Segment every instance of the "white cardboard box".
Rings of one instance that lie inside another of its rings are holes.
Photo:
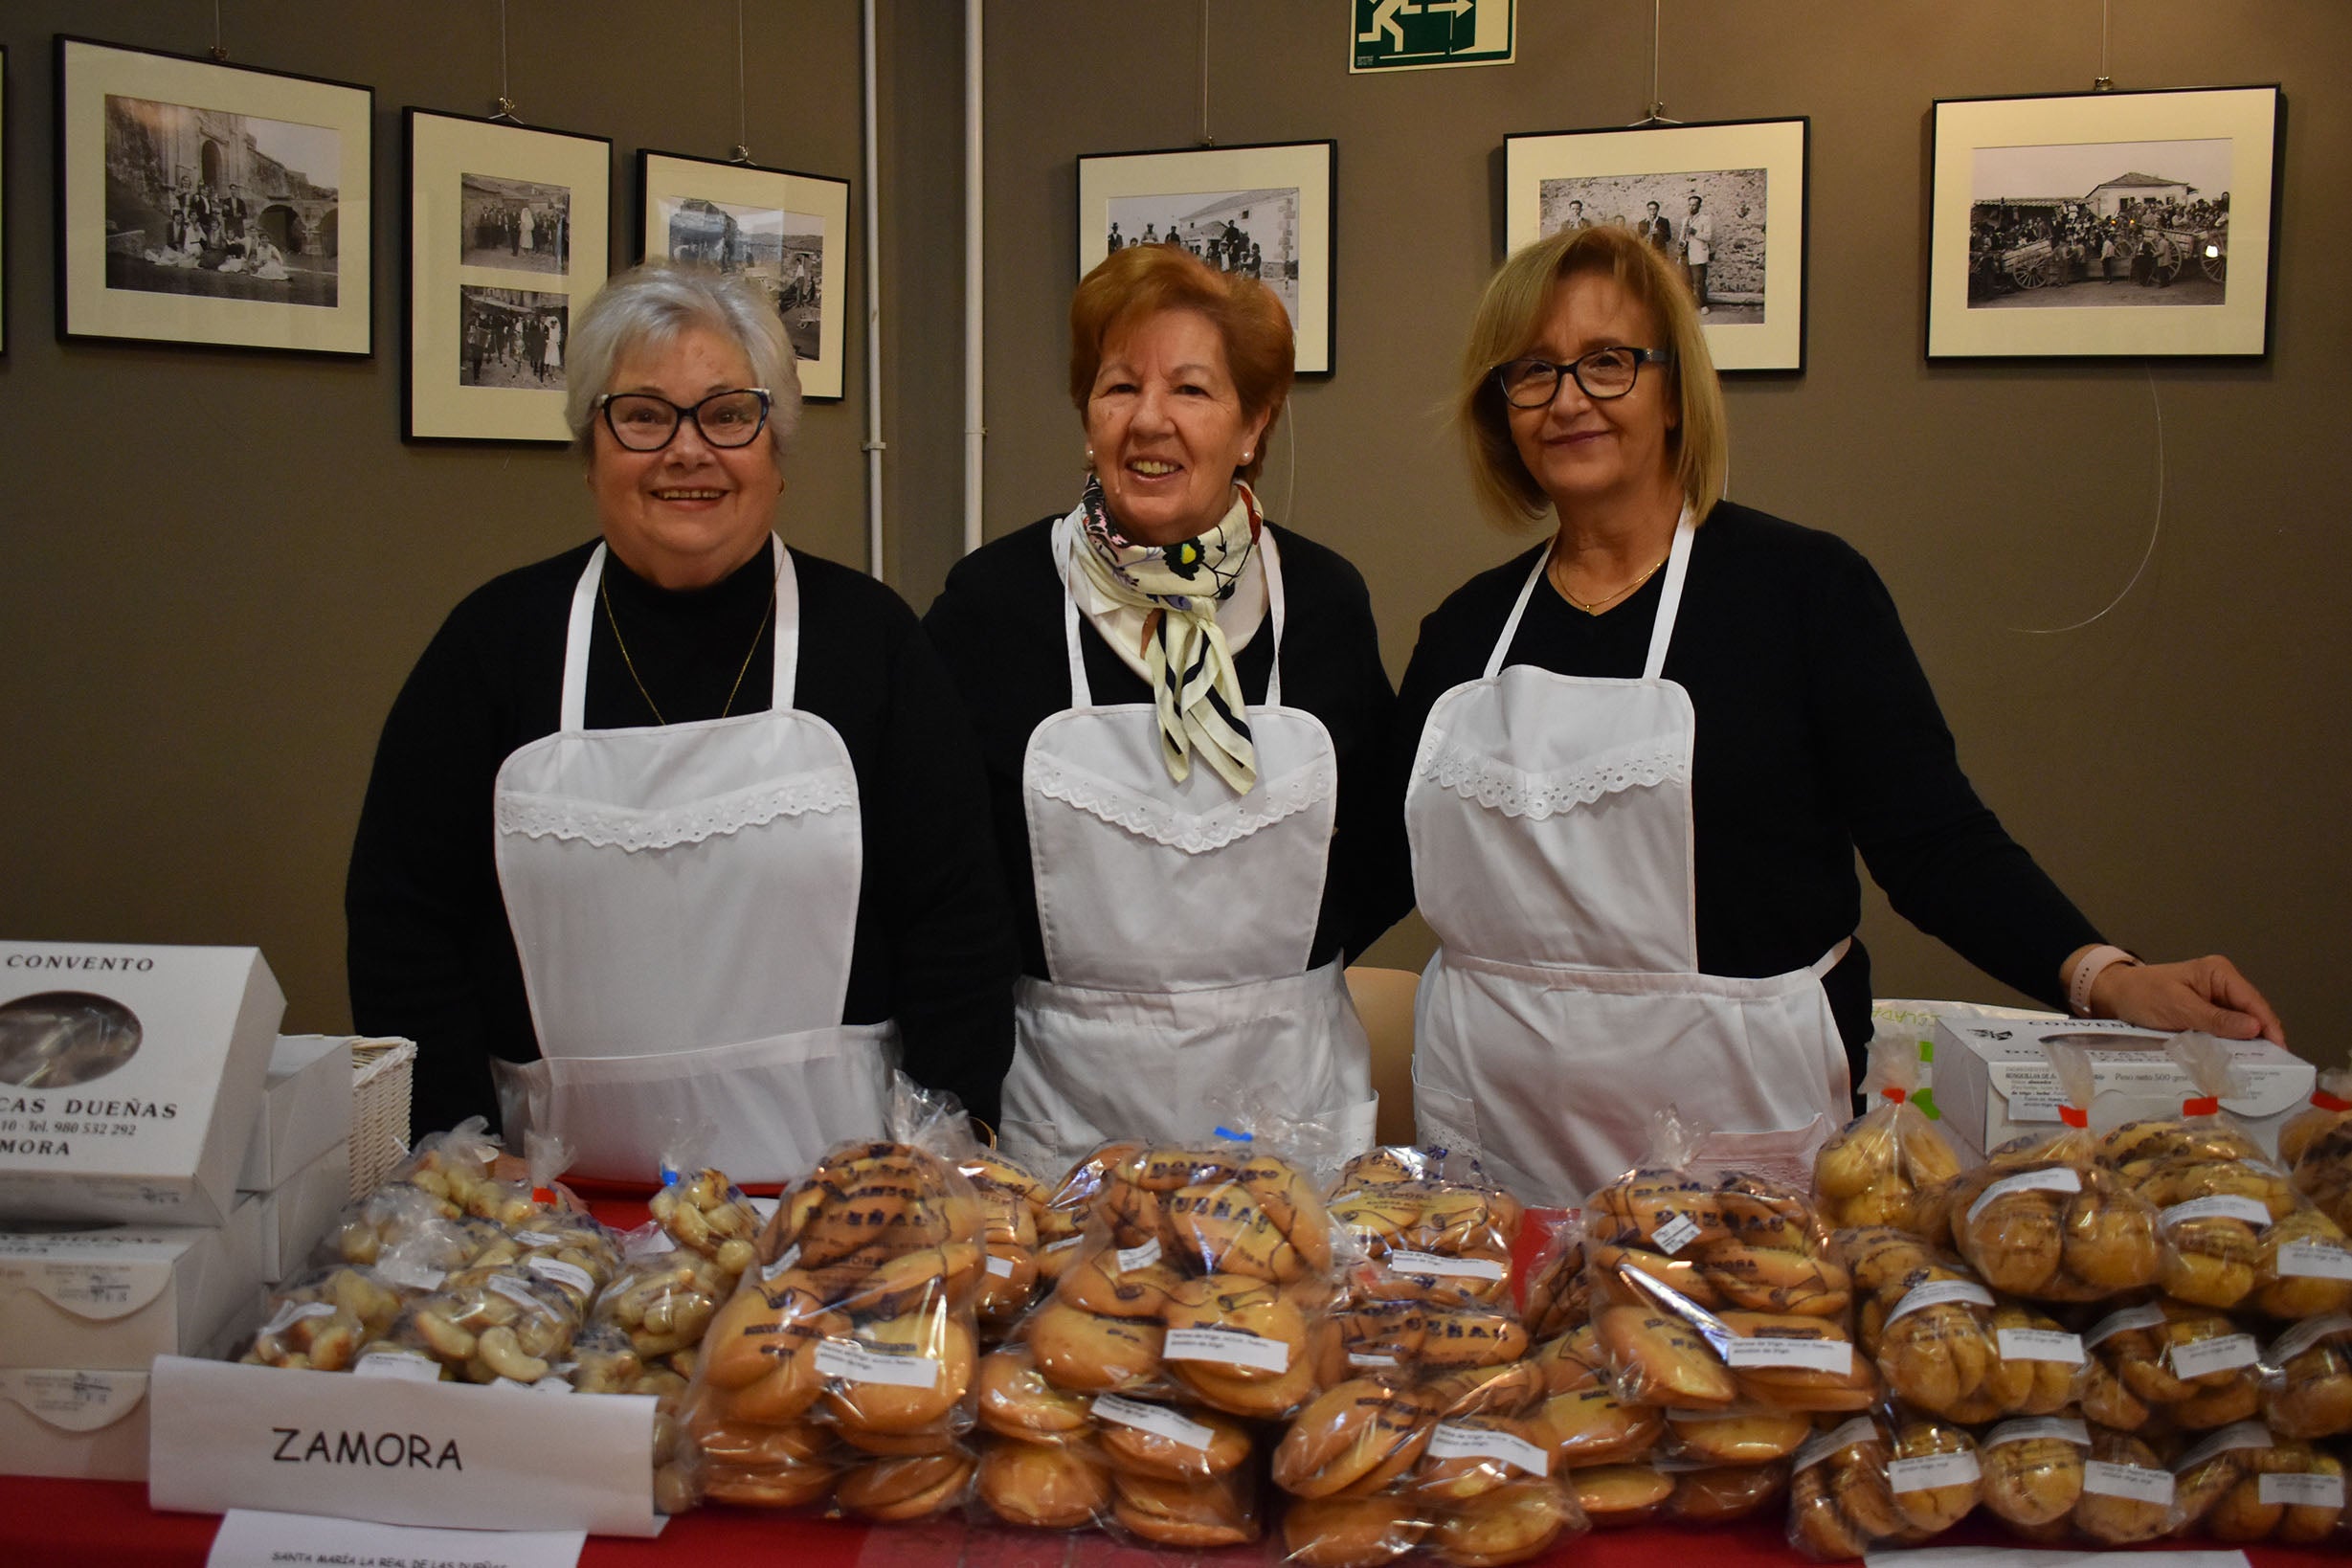
[[[0,941],[0,1218],[217,1226],[227,1223],[284,1000],[278,983],[255,949],[117,946]],[[64,1031],[45,1024],[60,1009],[78,1014],[85,1026]]]
[[[349,1198],[349,1145],[339,1142],[271,1192],[242,1194],[232,1221],[254,1270],[262,1284],[275,1285],[299,1272],[317,1241],[325,1234]]]
[[[240,1192],[268,1194],[332,1147],[349,1139],[353,1107],[353,1071],[350,1053],[351,1037],[277,1036],[267,1067],[261,1104],[235,1185]]]
[[[69,1368],[144,1371],[157,1355],[198,1354],[253,1313],[260,1286],[246,1249],[232,1232],[202,1227],[136,1227],[0,1232],[0,1368]]]
[[[142,1481],[146,1475],[149,1425],[146,1401],[148,1372],[0,1369],[0,1474]]]
[[[2055,1071],[2043,1046],[2052,1039],[2084,1046],[2094,1068],[2095,1096],[2090,1110],[2091,1128],[2099,1131],[2134,1119],[2180,1116],[2184,1101],[2201,1092],[2186,1073],[2163,1050],[2169,1035],[2110,1020],[1967,1019],[1948,1018],[1938,1020],[1935,1092],[1947,1127],[1981,1154],[2019,1135],[2057,1131],[2062,1099]],[[2220,1104],[2274,1154],[2278,1128],[2308,1100],[2317,1075],[2314,1066],[2267,1041],[2222,1042],[2249,1092]]]

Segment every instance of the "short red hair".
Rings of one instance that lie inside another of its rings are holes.
[[[1071,303],[1070,390],[1073,403],[1084,416],[1107,344],[1114,332],[1136,321],[1172,310],[1196,310],[1217,329],[1245,419],[1268,414],[1265,435],[1240,475],[1255,481],[1294,378],[1294,334],[1288,313],[1274,292],[1255,278],[1221,272],[1181,247],[1154,243],[1131,243],[1111,253],[1081,280]]]

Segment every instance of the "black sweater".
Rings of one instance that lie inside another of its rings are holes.
[[[979,740],[1006,886],[1027,974],[1046,978],[1021,790],[1025,748],[1036,726],[1071,704],[1063,608],[1065,594],[1051,556],[1052,517],[990,543],[957,564],[925,619],[925,627],[961,687]],[[1334,836],[1310,967],[1357,953],[1397,917],[1376,920],[1365,897],[1369,861],[1387,833],[1377,774],[1395,697],[1379,657],[1368,593],[1358,572],[1340,555],[1282,526],[1278,542],[1286,600],[1282,692],[1284,705],[1314,713],[1332,734],[1340,778]],[[1151,703],[1147,684],[1086,621],[1080,636],[1093,702],[1100,705]],[[1270,617],[1235,659],[1245,703],[1263,702],[1274,653]]]
[[[496,578],[456,608],[417,662],[388,717],[361,817],[347,886],[349,981],[357,1028],[416,1040],[414,1125],[426,1131],[479,1112],[498,1121],[487,1059],[531,1060],[540,1054],[494,866],[491,809],[495,773],[511,751],[557,728],[568,610],[592,545]],[[899,1021],[908,1074],[959,1096],[968,1110],[993,1122],[1011,1050],[1010,987],[1016,965],[971,735],[952,686],[910,610],[885,587],[856,571],[795,549],[801,633],[795,705],[827,720],[844,740],[860,785],[864,854],[844,1023]],[[669,723],[718,718],[741,671],[731,712],[764,711],[772,705],[773,625],[762,630],[746,664],[746,643],[766,615],[773,556],[765,549],[730,577],[703,591],[664,592],[608,557],[604,581],[638,675]],[[584,721],[592,730],[655,723],[601,612],[594,619]]]
[[[1883,583],[1861,554],[1840,539],[1725,502],[1697,529],[1664,677],[1686,687],[1698,719],[1692,766],[1698,961],[1704,974],[1766,977],[1810,964],[1857,927],[1861,912],[1856,848],[1897,912],[2007,985],[2059,1006],[2059,967],[2070,952],[2100,936],[1977,796],[1958,763],[1953,740]],[[1478,678],[1539,549],[1471,579],[1426,618],[1400,690],[1386,783],[1397,818],[1425,718],[1445,689]],[[1639,677],[1664,585],[1664,572],[1599,617],[1572,609],[1548,583],[1537,585],[1506,659],[1577,677]],[[1869,956],[1858,942],[1825,983],[1859,1083],[1870,1028]],[[1385,906],[1409,896],[1410,873],[1398,834],[1382,880]]]

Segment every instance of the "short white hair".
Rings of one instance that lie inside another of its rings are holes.
[[[707,330],[736,346],[750,362],[756,385],[768,387],[773,400],[765,431],[779,470],[800,418],[801,402],[795,352],[774,306],[759,289],[735,276],[664,260],[649,260],[612,278],[581,313],[565,350],[567,383],[566,416],[576,449],[585,457],[593,455],[598,397],[607,392],[620,363],[640,348],[665,347],[689,330]]]

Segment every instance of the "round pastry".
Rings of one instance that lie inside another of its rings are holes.
[[[1358,1497],[1342,1496],[1291,1500],[1283,1511],[1284,1539],[1290,1562],[1302,1568],[1378,1568],[1404,1555],[1420,1542],[1428,1527],[1413,1503],[1400,1495]]]
[[[2172,1506],[2086,1490],[2072,1512],[2076,1529],[2096,1541],[2117,1545],[2153,1539],[2172,1527],[2174,1512]],[[2093,1432],[2092,1459],[2163,1473],[2165,1468],[2152,1448],[2130,1434],[2100,1430]]]
[[[2056,1278],[2065,1256],[2060,1223],[2063,1212],[2056,1194],[2036,1189],[2004,1193],[1970,1219],[1964,1208],[1954,1217],[1955,1243],[1989,1287],[1999,1291],[2038,1296]],[[1963,1182],[1962,1195],[1975,1182]]]
[[[1872,1543],[1871,1537],[1842,1512],[1831,1492],[1826,1462],[1797,1470],[1791,1481],[1788,1533],[1791,1543],[1813,1557],[1826,1560],[1856,1559],[1865,1557]]]
[[[877,1520],[893,1521],[928,1517],[959,1502],[974,1471],[974,1462],[968,1453],[951,1452],[929,1456],[886,1459],[862,1466],[842,1475],[836,1487],[836,1498],[847,1509]]]
[[[1637,1523],[1659,1512],[1674,1491],[1671,1478],[1646,1466],[1606,1465],[1574,1469],[1565,1478],[1584,1514],[1595,1527]]]
[[[1495,1488],[1441,1518],[1429,1539],[1441,1558],[1465,1568],[1494,1568],[1536,1556],[1556,1540],[1575,1517],[1574,1508],[1557,1483],[1536,1479],[1522,1479]]]
[[[1064,1303],[1058,1297],[1042,1306],[1020,1330],[1040,1372],[1058,1388],[1087,1393],[1133,1390],[1151,1386],[1159,1379],[1164,1331],[1157,1322],[1102,1316]]]
[[[1170,1292],[1182,1284],[1182,1275],[1163,1262],[1133,1269],[1123,1269],[1117,1249],[1106,1246],[1078,1261],[1064,1273],[1056,1287],[1054,1302],[1104,1316],[1155,1320],[1164,1313]]]
[[[2085,1190],[2069,1199],[2063,1221],[2063,1266],[2066,1273],[2089,1288],[2074,1295],[2094,1299],[2155,1284],[2161,1274],[2162,1254],[2153,1210],[2143,1201],[2126,1192],[2106,1172],[2094,1172]]]
[[[1431,1372],[1497,1365],[1520,1360],[1532,1346],[1526,1328],[1505,1311],[1463,1306],[1432,1308],[1427,1313],[1419,1354],[1420,1365]]]
[[[1272,1458],[1274,1483],[1292,1495],[1310,1499],[1331,1496],[1373,1475],[1384,1484],[1419,1459],[1434,1427],[1428,1405],[1410,1391],[1378,1380],[1362,1378],[1349,1380],[1316,1398],[1293,1419]]]
[[[1906,1539],[1923,1539],[1949,1529],[1968,1513],[1979,1500],[1979,1479],[1972,1477],[1935,1486],[1893,1490],[1894,1501],[1908,1528],[1903,1534]],[[1958,1425],[1915,1420],[1906,1421],[1893,1432],[1892,1463],[1941,1454],[1959,1454],[1976,1458],[1977,1446],[1971,1435]],[[1895,1472],[1890,1467],[1891,1486]]]
[[[943,1301],[930,1310],[857,1325],[854,1338],[869,1352],[909,1359],[926,1358],[937,1364],[930,1386],[836,1379],[825,1395],[824,1405],[838,1424],[885,1433],[907,1433],[937,1426],[960,1404],[973,1384],[976,1355],[973,1330],[965,1319],[948,1313]]]
[[[701,1471],[701,1490],[705,1501],[768,1508],[796,1508],[819,1503],[829,1495],[840,1468],[833,1465],[821,1463],[746,1469],[706,1464]]]
[[[1445,1457],[1424,1452],[1415,1468],[1410,1490],[1436,1509],[1457,1509],[1528,1475],[1531,1467],[1479,1453],[1463,1453]],[[1448,1423],[1449,1430],[1495,1434],[1526,1441],[1530,1435],[1520,1424],[1509,1419],[1488,1417]],[[1536,1462],[1548,1473],[1549,1453]]]
[[[1247,1361],[1180,1361],[1171,1368],[1180,1376],[1206,1368],[1221,1377],[1245,1381],[1275,1378],[1303,1360],[1306,1348],[1306,1320],[1299,1307],[1266,1281],[1240,1275],[1212,1273],[1183,1283],[1170,1292],[1161,1319],[1168,1331],[1213,1330],[1243,1333],[1281,1344],[1287,1348],[1283,1369],[1273,1369]]]
[[[740,1389],[769,1376],[823,1338],[848,1333],[848,1319],[827,1310],[812,1279],[800,1270],[787,1270],[772,1281],[748,1279],[712,1318],[702,1340],[702,1364],[706,1380],[717,1389]]]
[[[2013,1526],[2039,1526],[2066,1518],[2080,1497],[2084,1477],[2084,1449],[2063,1437],[2036,1436],[1990,1444],[1980,1450],[1980,1493],[1987,1509]]]
[[[1687,1412],[1666,1417],[1675,1454],[1712,1465],[1736,1466],[1764,1465],[1792,1454],[1812,1435],[1811,1422],[1803,1416],[1765,1405],[1722,1412]]]
[[[1525,1419],[1529,1438],[1551,1452],[1555,1472],[1577,1467],[1625,1463],[1652,1449],[1667,1429],[1667,1415],[1654,1406],[1623,1403],[1607,1387],[1590,1387],[1548,1398]]]
[[[1757,1466],[1714,1467],[1673,1474],[1674,1490],[1666,1511],[1670,1517],[1695,1523],[1721,1523],[1747,1517],[1775,1503],[1788,1488],[1789,1467],[1784,1463]]]
[[[1011,1438],[1034,1442],[1064,1441],[1089,1428],[1089,1408],[1086,1399],[1057,1390],[1037,1369],[1029,1346],[1013,1346],[994,1352],[979,1360],[977,1371],[979,1422],[991,1430]]]
[[[773,1425],[717,1421],[697,1429],[694,1440],[706,1460],[737,1470],[814,1463],[827,1448],[829,1435],[824,1427],[806,1422]]]
[[[1088,1526],[1109,1510],[1112,1496],[1109,1468],[1073,1447],[997,1441],[985,1446],[978,1465],[977,1489],[980,1499],[998,1518],[1028,1528],[1068,1530]]]
[[[1096,1425],[1099,1445],[1115,1472],[1198,1484],[1233,1470],[1251,1455],[1251,1433],[1237,1421],[1219,1412],[1187,1407],[1174,1413],[1208,1431],[1205,1447],[1098,1415]]]
[[[958,1424],[952,1418],[932,1425],[901,1432],[877,1431],[852,1424],[837,1424],[834,1428],[835,1435],[847,1446],[862,1453],[879,1457],[906,1457],[942,1454],[955,1448],[962,1434]]]
[[[1542,1370],[1531,1362],[1521,1361],[1501,1365],[1460,1369],[1432,1378],[1422,1384],[1423,1395],[1434,1404],[1441,1419],[1478,1414],[1518,1414],[1541,1399],[1544,1379]]]
[[[1207,1550],[1255,1541],[1260,1527],[1240,1488],[1241,1477],[1233,1476],[1194,1484],[1121,1472],[1114,1474],[1114,1518],[1133,1534],[1155,1544]]]
[[[1710,1408],[1730,1405],[1737,1396],[1737,1383],[1706,1343],[1678,1320],[1640,1307],[1610,1307],[1597,1318],[1599,1340],[1610,1364],[1627,1378],[1643,1401],[1669,1408]]]

